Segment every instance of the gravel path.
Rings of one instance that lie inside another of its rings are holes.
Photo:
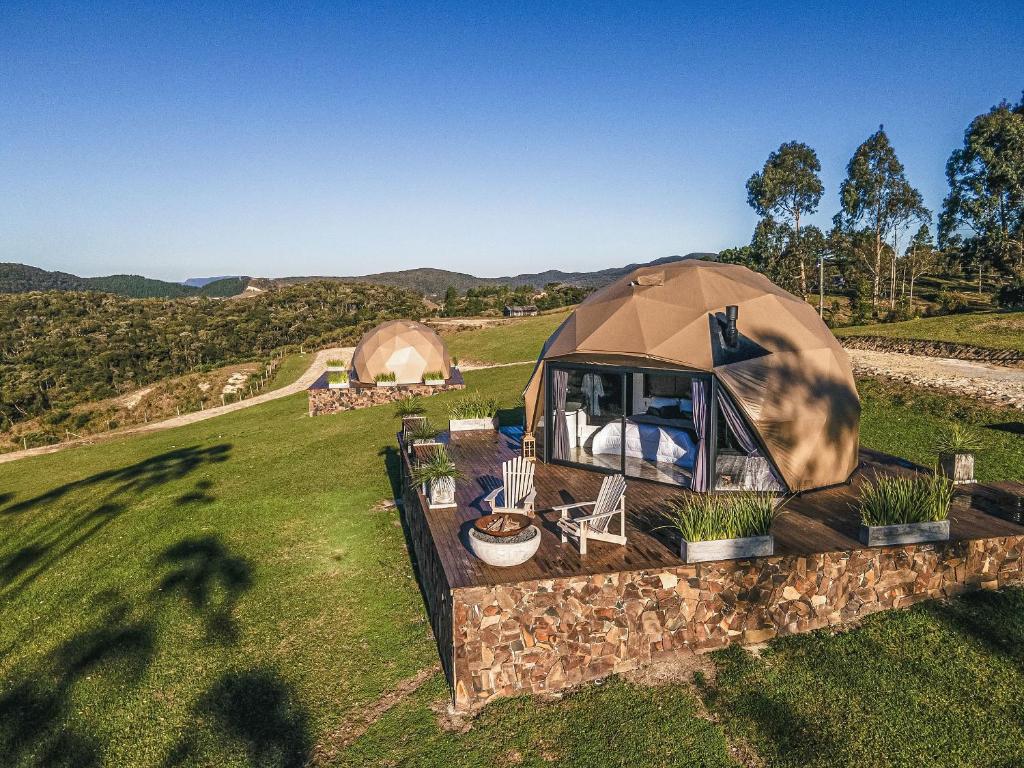
[[[307,370],[293,383],[234,403],[185,414],[164,420],[99,434],[46,446],[0,454],[0,464],[28,457],[54,453],[75,446],[95,443],[129,435],[160,431],[194,423],[285,397],[305,390],[325,371],[327,359],[350,360],[354,347],[326,349],[319,351]]]
[[[917,386],[965,395],[1002,406],[1024,410],[1024,369],[998,366],[986,363],[946,358],[935,358],[900,353],[847,349],[854,371],[856,375],[879,376],[905,382]]]

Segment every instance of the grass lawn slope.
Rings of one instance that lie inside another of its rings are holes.
[[[0,759],[2,765],[217,766],[477,766],[734,765],[728,741],[749,744],[770,765],[1014,765],[1024,762],[1020,716],[1024,679],[1021,592],[1012,590],[875,617],[858,630],[834,636],[822,633],[773,643],[760,661],[737,648],[716,656],[720,675],[700,692],[716,718],[709,720],[693,688],[679,683],[651,689],[616,679],[546,702],[520,697],[487,707],[467,732],[444,730],[437,719],[447,695],[397,511],[381,502],[395,497],[395,421],[388,406],[309,419],[303,394],[180,428],[6,464],[0,476]],[[958,405],[936,395],[908,407],[897,390],[865,389],[863,443],[926,462],[938,425],[959,417]],[[1012,431],[981,428],[987,449],[978,456],[981,477],[1024,478],[1024,456]],[[501,328],[472,331],[487,354],[529,359],[557,320],[547,317],[510,326],[522,335],[501,345]],[[467,373],[469,387],[514,408],[531,367],[526,365]],[[442,425],[445,406],[457,393],[427,399],[431,419]],[[967,414],[990,425],[1012,419],[992,410]],[[407,683],[390,708],[375,705]]]
[[[922,318],[893,323],[882,323],[838,328],[834,329],[835,335],[840,338],[851,336],[869,336],[889,338],[949,342],[999,350],[1010,350],[1024,352],[1024,312],[986,312],[957,314]]]
[[[493,363],[510,363],[536,360],[545,341],[572,311],[566,310],[543,315],[515,320],[501,325],[461,331],[454,334],[446,335],[446,341],[452,354],[462,361]]]

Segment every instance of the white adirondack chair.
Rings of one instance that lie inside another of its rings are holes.
[[[587,554],[587,543],[588,539],[626,545],[625,524],[625,497],[626,483],[623,475],[617,474],[606,477],[602,483],[597,500],[553,507],[561,516],[557,524],[561,531],[561,541],[565,544],[570,536],[577,538],[581,555]],[[610,532],[612,519],[617,513],[620,517],[618,533]],[[572,513],[587,507],[593,507],[593,512],[577,516]]]
[[[536,494],[534,483],[535,463],[521,457],[517,457],[502,463],[502,486],[496,488],[485,497],[484,501],[489,504],[493,512],[519,512],[533,516]]]

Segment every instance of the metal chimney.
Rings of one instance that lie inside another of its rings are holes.
[[[738,337],[737,323],[738,315],[738,306],[734,305],[726,306],[726,319],[723,334],[726,345],[731,348],[737,347]]]

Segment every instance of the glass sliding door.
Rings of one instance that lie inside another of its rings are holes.
[[[552,461],[623,473],[627,476],[685,487],[692,486],[695,464],[698,472],[706,471],[707,461],[697,460],[707,443],[699,437],[707,432],[707,418],[695,423],[694,402],[702,403],[698,410],[706,414],[701,395],[709,389],[707,375],[680,372],[549,363],[545,426],[547,445],[545,455]]]
[[[606,438],[609,433],[621,428],[624,411],[625,383],[623,374],[604,371],[593,368],[567,368],[551,366],[550,379],[550,421],[549,430],[551,437],[550,457],[554,460],[591,466],[614,471],[621,471],[622,451]]]

